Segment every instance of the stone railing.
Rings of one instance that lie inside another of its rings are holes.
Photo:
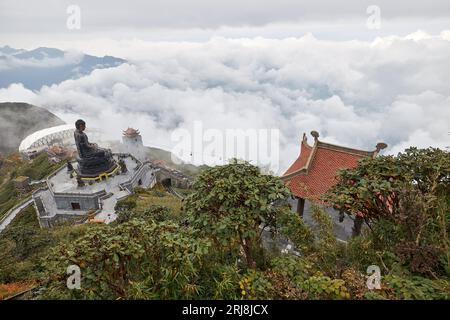
[[[142,178],[144,174],[153,169],[147,163],[143,163],[135,173],[132,179],[129,180],[120,184],[120,188],[123,190],[124,188],[131,192],[132,186],[137,183],[138,180]]]

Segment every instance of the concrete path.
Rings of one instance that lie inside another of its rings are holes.
[[[0,233],[10,224],[20,211],[21,211],[33,203],[33,199],[31,198],[12,208],[0,221]]]

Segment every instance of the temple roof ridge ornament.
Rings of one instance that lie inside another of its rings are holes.
[[[383,149],[387,148],[388,145],[387,144],[383,142],[378,142],[380,143],[377,143],[376,147],[376,151],[379,152]]]
[[[134,128],[129,127],[125,130],[123,130],[123,135],[129,137],[134,137],[140,135],[140,133],[138,129],[134,129]]]

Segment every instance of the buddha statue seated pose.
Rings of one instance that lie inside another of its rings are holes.
[[[114,169],[117,165],[113,159],[111,151],[107,149],[99,148],[97,144],[89,142],[88,138],[84,131],[86,128],[86,123],[81,119],[76,121],[75,125],[76,127],[74,134],[75,141],[78,152],[77,163],[78,161],[78,171],[81,176],[94,177],[105,172],[109,172]]]

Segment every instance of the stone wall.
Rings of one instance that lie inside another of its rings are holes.
[[[41,227],[44,228],[50,228],[59,225],[67,223],[71,224],[82,223],[87,219],[87,213],[83,212],[81,212],[77,214],[71,214],[67,213],[63,214],[57,214],[53,216],[51,216],[39,217],[39,222]]]
[[[191,187],[192,181],[190,178],[184,175],[177,171],[164,168],[165,167],[158,167],[158,168],[155,174],[156,174],[156,179],[159,183],[165,180],[170,179],[171,185],[173,187],[186,189]]]
[[[353,220],[345,214],[344,222],[339,222],[339,212],[332,208],[328,207],[324,211],[329,215],[333,222],[333,230],[335,235],[338,239],[346,241],[352,236]],[[315,222],[312,216],[312,204],[309,200],[305,200],[303,218],[307,225],[313,226]],[[291,206],[293,212],[297,213],[297,209],[298,199],[290,199],[289,203]]]
[[[82,210],[99,209],[99,196],[103,195],[106,193],[104,192],[100,194],[84,195],[80,195],[72,194],[62,195],[54,194],[54,198],[57,208],[61,210]],[[80,208],[74,208],[72,204],[78,204],[75,206]]]

